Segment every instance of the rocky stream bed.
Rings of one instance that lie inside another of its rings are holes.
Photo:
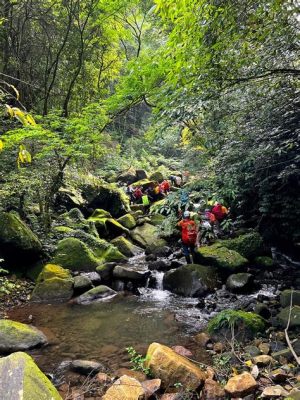
[[[100,196],[90,197],[88,205],[93,205],[93,212],[84,216],[85,209],[73,208],[57,217],[47,242],[42,244],[39,239],[15,213],[1,213],[0,218],[0,250],[7,265],[1,270],[0,369],[0,398],[4,400],[19,400],[18,393],[22,391],[24,400],[58,399],[121,400],[159,399],[164,400],[189,400],[284,398],[298,400],[300,395],[299,361],[300,345],[299,333],[300,319],[300,267],[298,262],[266,247],[257,231],[247,231],[198,249],[195,264],[186,265],[176,238],[161,238],[160,227],[163,217],[153,213],[145,216],[140,206],[129,207],[120,191],[112,195],[112,188],[103,187]],[[22,278],[16,264],[21,265]],[[288,327],[288,338],[284,331]]]

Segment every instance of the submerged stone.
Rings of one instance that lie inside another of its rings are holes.
[[[100,285],[96,287],[92,289],[91,289],[73,300],[75,304],[87,305],[93,302],[97,302],[101,301],[105,299],[111,298],[117,295],[117,292],[110,288],[104,285]]]
[[[21,350],[27,350],[43,345],[47,344],[47,339],[45,335],[35,327],[31,326],[18,322],[10,320],[0,320],[0,352],[3,353],[13,352]]]
[[[1,358],[0,361],[0,374],[1,378],[0,393],[1,400],[63,400],[56,389],[50,381],[41,371],[30,356],[28,354],[21,352],[16,352],[7,357]]]

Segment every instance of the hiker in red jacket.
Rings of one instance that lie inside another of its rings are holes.
[[[195,247],[197,239],[198,232],[196,224],[190,217],[190,212],[188,211],[184,211],[183,215],[183,219],[178,223],[178,225],[181,229],[181,233],[183,253],[186,259],[187,263],[187,264],[191,264],[193,260],[194,263],[195,261]]]

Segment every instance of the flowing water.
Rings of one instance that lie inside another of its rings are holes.
[[[123,366],[128,366],[128,355],[125,347],[131,346],[141,353],[145,353],[149,344],[155,341],[168,345],[192,345],[190,339],[192,333],[200,330],[205,321],[201,311],[196,307],[197,299],[189,299],[176,296],[167,291],[162,290],[163,272],[152,271],[157,284],[155,289],[139,288],[140,296],[125,296],[120,294],[113,299],[106,301],[85,306],[66,304],[43,304],[33,303],[10,311],[9,317],[15,320],[32,324],[43,331],[49,339],[50,345],[43,348],[32,350],[31,354],[42,369],[49,372],[54,370],[61,361],[73,359],[94,359],[103,363],[113,369]]]

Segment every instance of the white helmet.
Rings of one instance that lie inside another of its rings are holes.
[[[190,212],[188,211],[184,211],[183,216],[185,218],[191,217],[190,216]]]

